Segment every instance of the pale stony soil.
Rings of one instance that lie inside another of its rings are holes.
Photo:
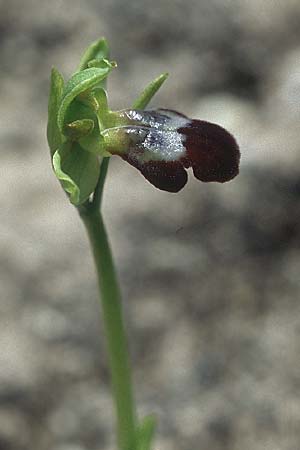
[[[112,434],[113,418],[100,311],[90,254],[79,218],[52,176],[45,139],[46,108],[49,71],[54,64],[69,76],[86,44],[104,34],[109,38],[118,67],[110,81],[112,107],[128,106],[138,91],[156,74],[166,70],[172,75],[152,105],[175,108],[193,117],[216,121],[235,134],[242,150],[241,176],[227,185],[204,185],[190,178],[188,186],[177,195],[160,192],[145,183],[140,175],[118,159],[112,161],[106,189],[104,209],[121,280],[140,414],[154,412],[160,420],[155,450],[299,450],[300,435],[300,251],[300,157],[299,121],[300,117],[300,7],[298,1],[222,1],[202,2],[198,0],[151,2],[144,0],[125,2],[119,0],[63,1],[12,0],[0,3],[0,58],[1,62],[0,105],[1,182],[0,271],[0,450],[115,450]]]

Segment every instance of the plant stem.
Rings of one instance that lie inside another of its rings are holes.
[[[126,338],[122,315],[121,298],[111,251],[101,213],[98,210],[90,209],[79,211],[86,228],[93,254],[96,268],[102,305],[105,331],[107,341],[113,393],[117,417],[118,441],[120,450],[136,450],[136,414],[132,390],[130,365]]]
[[[121,297],[112,255],[106,231],[101,212],[102,195],[110,158],[105,157],[102,161],[99,179],[92,199],[77,208],[86,228],[94,258],[97,273],[99,289],[102,305],[105,331],[107,342],[113,394],[117,417],[118,442],[120,450],[138,450],[136,446],[149,450],[155,425],[152,417],[148,418],[143,427],[143,435],[138,436],[138,428],[135,405],[132,390],[131,371],[125,331],[122,315]],[[159,76],[146,87],[134,104],[135,108],[144,109],[165,80],[169,74],[165,73]],[[93,45],[92,51],[97,50],[100,45],[100,41]],[[86,64],[85,58],[82,63]]]
[[[93,199],[90,205],[94,210],[101,210],[102,202],[103,190],[106,177],[109,163],[110,159],[109,157],[104,157],[101,164],[100,173],[99,179],[96,187],[94,192]]]

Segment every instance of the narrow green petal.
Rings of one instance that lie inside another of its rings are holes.
[[[168,73],[163,73],[151,82],[146,87],[140,95],[135,101],[133,104],[133,109],[144,109],[148,104],[167,78],[168,77]]]
[[[52,157],[54,153],[62,143],[62,135],[59,129],[57,122],[57,118],[58,112],[62,99],[63,92],[64,86],[64,81],[62,75],[56,70],[58,69],[53,68],[51,74],[50,89],[48,107],[48,115],[47,134],[47,138]]]

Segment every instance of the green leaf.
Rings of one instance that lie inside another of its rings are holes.
[[[167,78],[168,77],[168,73],[163,73],[151,82],[146,87],[140,95],[135,101],[133,104],[133,109],[144,109],[148,104],[151,100],[152,98]]]
[[[113,66],[108,62],[101,68],[95,68],[95,67],[86,69],[79,72],[75,73],[67,83],[64,90],[62,99],[60,107],[58,113],[58,126],[62,133],[64,126],[66,113],[72,102],[77,96],[97,86],[100,81],[107,77]]]
[[[139,425],[137,431],[137,450],[151,450],[151,445],[153,440],[156,424],[156,420],[154,416],[150,415],[145,417]]]
[[[81,71],[87,68],[88,66],[89,61],[93,60],[94,59],[108,59],[109,57],[109,47],[107,42],[105,38],[101,38],[93,43],[87,48],[82,57],[79,65],[78,70]]]
[[[58,69],[53,68],[51,74],[50,89],[48,107],[48,117],[47,134],[47,138],[49,146],[51,153],[51,157],[58,148],[61,145],[63,137],[58,127],[57,120],[57,116],[58,112],[61,102],[63,93],[64,85],[64,81],[62,75],[56,70]]]
[[[97,156],[82,149],[78,143],[72,143],[70,142],[63,145],[53,154],[53,165],[54,171],[63,188],[69,195],[71,203],[77,206],[81,204],[88,199],[90,195],[94,192],[99,177],[100,169],[100,164]]]

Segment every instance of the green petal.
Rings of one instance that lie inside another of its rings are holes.
[[[81,71],[87,68],[90,61],[94,59],[105,59],[109,58],[109,49],[108,44],[105,38],[101,38],[101,39],[93,43],[88,47],[84,53],[79,65],[78,70]]]
[[[168,77],[168,73],[163,73],[151,82],[146,87],[140,95],[135,101],[133,104],[133,109],[143,109],[148,105],[152,98],[167,78]]]
[[[81,204],[88,199],[90,195],[94,192],[99,177],[100,169],[100,164],[97,156],[82,149],[78,143],[69,143],[61,146],[53,155],[53,165],[54,171],[63,188],[69,195],[71,203],[77,206]]]
[[[65,119],[66,114],[69,107],[72,102],[76,97],[84,92],[97,86],[100,81],[107,77],[107,76],[113,67],[109,62],[105,62],[104,67],[98,68],[94,67],[83,70],[74,74],[71,78],[66,85],[63,93],[63,97],[61,103],[58,113],[58,126],[62,133],[64,127]]]
[[[48,117],[47,134],[47,138],[52,157],[57,148],[61,145],[63,137],[59,129],[57,122],[57,116],[60,105],[61,104],[64,86],[64,81],[62,75],[56,70],[58,69],[53,68],[51,74],[50,89],[48,107]]]

